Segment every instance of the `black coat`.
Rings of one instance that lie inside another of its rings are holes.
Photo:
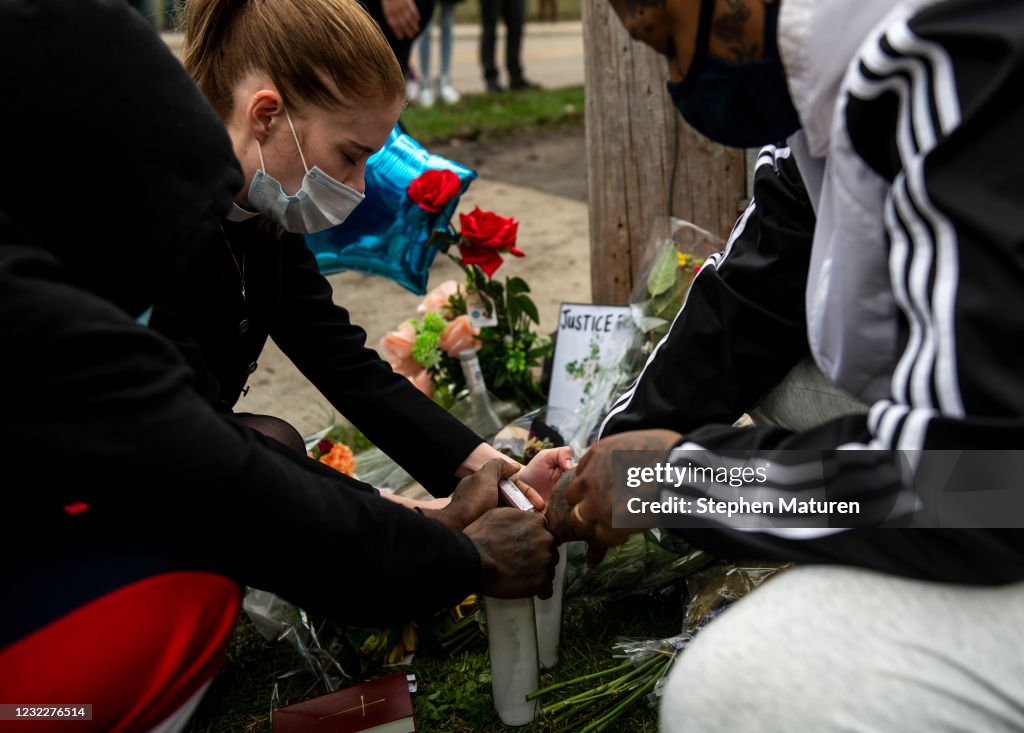
[[[301,235],[277,232],[260,217],[239,224],[225,220],[215,236],[189,264],[186,272],[154,310],[151,325],[177,343],[197,372],[197,388],[222,409],[231,409],[236,403],[269,337],[339,412],[360,429],[373,443],[398,462],[435,496],[447,496],[455,488],[455,470],[483,439],[411,385],[407,378],[394,372],[376,351],[365,347],[366,331],[351,323],[347,311],[333,302],[332,286],[319,270]],[[243,301],[240,270],[244,269],[246,293]]]
[[[0,609],[0,648],[116,588],[173,569],[213,571],[358,624],[381,625],[451,605],[480,587],[480,559],[468,537],[380,497],[372,488],[268,440],[214,410],[192,387],[192,373],[173,343],[135,320],[190,249],[210,241],[242,180],[224,127],[167,47],[137,13],[121,0],[25,0],[0,4],[0,83],[16,113],[0,117],[0,132],[11,141],[0,177],[0,456],[4,527],[0,534],[0,581],[11,593]],[[103,226],[102,236],[82,229]]]

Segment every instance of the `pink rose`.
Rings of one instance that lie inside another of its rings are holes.
[[[389,362],[395,372],[407,375],[413,374],[422,367],[414,360],[412,355],[413,345],[416,338],[416,332],[414,326],[408,322],[403,322],[398,329],[387,334],[380,340],[379,351],[383,358]]]
[[[468,315],[462,315],[448,323],[440,338],[439,343],[440,348],[453,358],[458,358],[460,351],[467,349],[480,350],[481,342],[475,337],[476,332],[473,328]]]
[[[419,372],[414,375],[407,377],[416,388],[427,396],[433,398],[433,383],[429,372],[425,369],[421,368]]]
[[[429,292],[428,292],[423,301],[418,307],[418,312],[420,315],[430,312],[436,312],[448,305],[449,297],[463,290],[455,280],[447,280]]]

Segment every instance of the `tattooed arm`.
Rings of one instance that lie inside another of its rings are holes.
[[[592,565],[600,561],[607,548],[625,543],[629,535],[643,530],[612,527],[612,492],[615,482],[612,462],[614,453],[618,451],[636,452],[627,458],[629,466],[650,467],[666,460],[669,452],[682,438],[678,432],[656,429],[621,433],[601,440],[594,444],[583,457],[575,470],[566,472],[553,490],[545,514],[549,529],[558,542],[582,539],[588,542],[588,563]],[[653,496],[641,498],[657,499]]]
[[[762,41],[764,34],[764,4],[762,0],[718,0],[712,22],[710,47],[713,54],[719,57],[739,62],[756,60],[762,58],[764,51]]]

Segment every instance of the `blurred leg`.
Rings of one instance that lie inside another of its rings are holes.
[[[441,2],[439,22],[440,30],[440,69],[441,77],[450,80],[451,68],[451,61],[453,49],[453,33],[455,14],[455,4],[451,2]]]
[[[423,30],[415,43],[418,48],[420,68],[419,69],[420,78],[423,83],[429,83],[430,75],[431,52],[432,40],[432,20],[429,19],[424,25]]]
[[[0,650],[0,688],[8,701],[41,704],[92,704],[93,720],[43,723],[32,729],[52,731],[126,733],[182,730],[223,660],[240,610],[240,588],[232,579],[205,572],[170,572],[136,581],[92,600]]]
[[[523,74],[521,62],[521,45],[526,12],[526,0],[502,0],[504,20],[507,32],[506,41],[506,66],[509,76],[510,86],[516,86],[523,81]]]
[[[1024,583],[995,587],[964,586],[899,578],[856,568],[808,565],[783,572],[736,603],[701,631],[676,662],[661,696],[660,729],[666,733],[757,733],[773,731],[984,731],[992,733],[1024,730],[1024,629],[1019,622],[1024,614]]]
[[[498,84],[498,72],[495,61],[496,29],[499,11],[499,4],[501,0],[480,0],[481,22],[480,55],[480,60],[483,76],[489,90],[493,90]]]
[[[441,72],[438,88],[439,95],[445,104],[454,104],[458,102],[461,96],[452,84],[451,75],[451,58],[453,47],[453,33],[455,6],[454,2],[442,2],[439,21],[440,29],[440,62]]]

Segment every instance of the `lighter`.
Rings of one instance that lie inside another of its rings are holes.
[[[521,490],[510,480],[506,478],[501,478],[498,483],[499,492],[510,506],[525,511],[532,512],[536,511],[535,507]]]

